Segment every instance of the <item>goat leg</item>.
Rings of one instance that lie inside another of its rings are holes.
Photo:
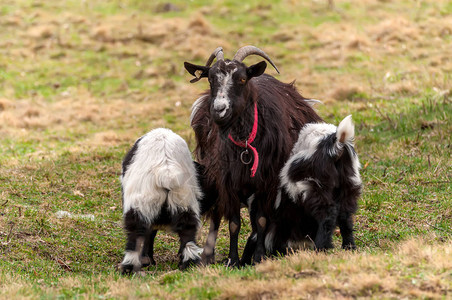
[[[333,232],[336,226],[337,214],[337,210],[334,205],[330,205],[325,207],[321,210],[322,212],[320,216],[314,216],[318,223],[318,230],[314,241],[316,246],[317,250],[325,250],[333,248],[332,239]]]
[[[238,241],[241,223],[240,216],[240,208],[238,212],[239,213],[234,214],[229,221],[230,243],[228,261],[226,262],[227,266],[236,267],[240,266],[239,265],[238,243]]]
[[[241,266],[250,265],[252,264],[252,260],[257,244],[257,232],[253,231],[248,238],[241,258],[240,263]]]
[[[266,254],[265,241],[266,235],[266,231],[269,224],[269,219],[265,213],[266,211],[264,207],[266,203],[274,203],[276,198],[276,194],[269,190],[267,193],[262,193],[256,194],[255,200],[254,200],[252,205],[255,212],[251,213],[255,215],[256,240],[256,248],[254,254],[254,263],[260,263]]]
[[[250,265],[252,264],[252,260],[257,244],[257,238],[256,217],[256,208],[254,207],[256,203],[256,201],[252,201],[250,206],[249,204],[249,211],[250,221],[252,228],[252,232],[248,238],[244,249],[240,263],[242,266],[246,265]]]
[[[141,258],[142,267],[147,267],[151,265],[156,265],[156,263],[153,256],[154,250],[154,242],[157,232],[158,231],[150,228],[149,228],[146,233],[146,238],[144,247],[143,252]]]
[[[124,216],[125,229],[127,233],[127,240],[125,252],[125,255],[122,262],[118,265],[120,272],[124,274],[134,272],[139,272],[142,266],[141,257],[144,248],[146,231],[148,227],[143,220],[139,217],[137,212],[133,209],[130,209]]]
[[[200,263],[202,248],[198,247],[195,242],[197,231],[199,227],[200,223],[198,216],[192,211],[187,211],[179,214],[175,219],[173,225],[173,231],[179,235],[180,241],[180,247],[178,253],[179,258],[180,256],[179,266],[178,264],[180,270],[184,270],[191,265],[195,265]]]
[[[257,225],[256,241],[256,248],[254,254],[254,262],[256,263],[260,263],[265,256],[265,233],[267,222],[267,218],[263,215],[262,211],[258,211],[256,219],[257,222],[256,227]]]
[[[203,265],[206,265],[215,263],[215,249],[216,241],[218,234],[219,227],[221,223],[221,216],[218,211],[217,209],[214,209],[210,218],[210,225],[209,232],[207,238],[202,255],[201,256],[201,260]]]
[[[348,250],[352,250],[356,249],[356,248],[353,231],[353,218],[351,213],[347,213],[341,212],[339,215],[338,220],[338,224],[342,238],[342,248]]]

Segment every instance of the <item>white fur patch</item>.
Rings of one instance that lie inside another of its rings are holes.
[[[158,128],[144,135],[138,143],[137,149],[129,166],[122,179],[124,202],[123,213],[127,213],[130,209],[136,209],[147,223],[151,224],[153,219],[159,214],[163,204],[167,201],[168,206],[172,213],[191,209],[199,218],[199,205],[198,200],[202,195],[196,176],[196,172],[189,149],[185,141],[178,135],[168,129]]]
[[[219,87],[214,99],[213,100],[213,105],[215,110],[223,109],[219,115],[222,119],[228,110],[229,110],[231,101],[229,98],[228,93],[230,88],[233,84],[232,77],[235,72],[238,68],[234,68],[234,69],[227,73],[226,74],[220,73],[217,74],[217,80]]]
[[[290,197],[293,202],[298,202],[298,197],[299,195],[303,195],[301,200],[303,203],[306,199],[310,190],[311,190],[311,184],[309,180],[304,180],[296,182],[290,181],[287,182],[289,183],[285,185],[286,190]]]
[[[339,124],[337,128],[336,135],[338,142],[343,136],[344,140],[343,143],[347,143],[351,145],[353,145],[354,137],[354,126],[352,120],[352,115],[348,115],[350,116],[345,117]]]
[[[274,206],[275,209],[278,209],[281,203],[281,191],[279,188],[278,191]]]
[[[221,94],[219,97],[218,94],[214,101],[214,109],[216,110],[220,110],[220,108],[224,108],[223,109],[219,115],[221,118],[224,117],[224,116],[230,107],[230,101],[228,97],[227,99],[227,95]]]
[[[336,136],[339,141],[342,136],[344,139],[344,143],[347,147],[352,148],[354,145],[354,141],[355,131],[352,119],[352,115],[349,115],[342,120],[339,124],[337,128]],[[352,151],[352,149],[348,149],[351,156],[352,162],[352,167],[354,171],[354,175],[351,179],[355,185],[361,185],[362,181],[360,175],[360,170],[361,166],[359,162],[358,156]]]
[[[298,139],[294,146],[292,150],[292,155],[297,153],[297,158],[300,157],[309,158],[316,152],[318,144],[324,137],[328,135],[336,132],[336,126],[331,124],[323,123],[309,123],[304,126],[300,131]]]
[[[308,178],[301,181],[295,182],[289,179],[288,173],[291,166],[294,162],[296,160],[307,156],[306,151],[302,150],[302,151],[291,156],[282,169],[280,175],[281,187],[285,188],[285,189],[289,196],[292,201],[297,202],[298,200],[298,196],[304,193],[302,200],[303,202],[306,198],[311,186],[309,181],[313,178]],[[311,156],[312,154],[308,155]]]
[[[248,209],[249,208],[251,208],[251,206],[255,198],[255,194],[252,194],[247,200]]]
[[[135,272],[140,270],[141,268],[141,253],[143,249],[144,245],[144,238],[140,237],[138,239],[137,237],[135,249],[134,251],[126,251],[124,258],[121,264],[124,265],[133,265],[134,267],[133,269]]]
[[[273,251],[274,239],[275,232],[274,229],[272,229],[266,234],[265,239],[265,248],[268,252],[272,252]]]
[[[183,262],[185,262],[191,260],[195,260],[200,259],[200,255],[202,254],[203,250],[203,249],[199,247],[193,242],[188,242],[185,247],[182,253]]]
[[[291,156],[286,163],[280,172],[281,186],[285,188],[290,197],[293,201],[297,201],[299,195],[303,193],[302,201],[306,201],[307,194],[314,183],[320,186],[320,182],[316,179],[312,178],[306,178],[297,182],[290,181],[288,177],[288,172],[292,164],[299,159],[308,160],[318,149],[319,142],[326,137],[332,134],[336,135],[337,140],[335,144],[331,149],[327,149],[329,155],[334,158],[345,146],[348,152],[352,155],[352,167],[355,173],[351,180],[357,185],[361,185],[362,183],[359,171],[360,167],[359,159],[352,149],[354,142],[354,127],[351,114],[341,121],[338,127],[331,124],[321,123],[310,123],[305,125],[300,131],[298,139],[293,148]],[[343,139],[343,144],[339,141]]]
[[[199,109],[208,98],[207,96],[201,96],[194,102],[191,108],[190,123],[191,125],[193,120],[194,117],[197,113]]]
[[[303,181],[294,182],[290,180],[288,176],[290,167],[295,161],[300,159],[307,160],[316,152],[319,141],[324,135],[319,133],[317,130],[318,125],[324,125],[324,123],[317,124],[315,123],[308,123],[300,131],[298,139],[292,150],[291,156],[285,164],[280,173],[281,186],[285,189],[292,201],[296,202],[300,194],[304,193],[302,201],[306,198],[306,194],[310,188],[309,182]],[[328,132],[336,132],[331,127],[323,127],[323,131]]]
[[[351,179],[356,186],[358,186],[362,185],[362,182],[360,174],[361,165],[359,161],[359,159],[357,155],[353,153],[352,156],[352,167],[354,171],[354,175]],[[351,151],[350,153],[352,153]]]
[[[135,268],[140,268],[141,266],[140,253],[137,251],[126,251],[124,258],[121,264],[124,265],[133,265],[135,270]]]

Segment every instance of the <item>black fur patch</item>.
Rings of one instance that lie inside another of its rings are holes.
[[[198,181],[203,193],[203,198],[199,199],[200,209],[200,215],[204,215],[211,210],[216,203],[218,196],[218,192],[214,183],[214,182],[209,181],[206,175],[206,171],[204,166],[194,161],[194,164],[196,169]]]
[[[293,227],[299,237],[311,232],[316,232],[314,241],[318,249],[327,249],[332,247],[331,236],[337,224],[340,228],[343,240],[342,247],[348,249],[355,249],[353,233],[353,215],[356,211],[358,199],[361,193],[362,186],[357,184],[351,179],[356,176],[352,158],[358,159],[355,151],[352,146],[345,144],[345,149],[336,155],[332,155],[337,138],[335,134],[330,134],[320,141],[314,154],[308,158],[300,158],[293,161],[289,168],[287,176],[290,181],[294,182],[305,181],[310,187],[305,196],[299,195],[296,201],[299,206],[298,212],[302,218],[310,221],[300,226],[300,222]],[[297,218],[297,215],[293,216],[287,215],[297,210],[287,201],[280,206],[280,215],[276,217],[275,223],[278,239],[274,241],[277,248],[285,247],[288,236],[286,232],[292,225],[285,225],[280,219],[288,220],[288,223],[298,223],[290,218]],[[317,226],[315,231],[305,229]],[[309,224],[314,220],[313,225]],[[292,231],[292,240],[294,234]]]
[[[192,119],[192,126],[194,130],[197,143],[195,154],[196,158],[206,169],[207,181],[215,183],[219,194],[218,207],[221,214],[231,221],[236,220],[240,223],[240,201],[255,193],[256,216],[268,217],[272,213],[279,186],[279,172],[289,157],[291,150],[298,137],[298,132],[306,123],[323,121],[298,92],[292,83],[288,84],[281,82],[269,75],[264,74],[258,77],[248,78],[245,85],[232,84],[229,95],[231,101],[230,105],[232,112],[226,119],[216,123],[212,113],[213,100],[216,90],[215,84],[211,85],[211,90],[205,93],[199,100],[199,105]],[[257,102],[258,118],[258,128],[256,138],[252,144],[257,150],[259,154],[259,164],[255,177],[250,179],[252,160],[250,165],[245,165],[240,161],[240,156],[244,149],[233,144],[228,138],[229,133],[237,141],[243,141],[247,139],[252,129],[254,121],[254,106]],[[233,245],[237,239],[231,236],[230,252],[229,256],[233,264],[238,264],[236,255],[237,245]],[[262,253],[263,243],[262,230],[256,225],[258,231],[257,247]],[[244,73],[239,69],[247,67],[241,63],[236,65],[238,75]],[[217,65],[213,65],[210,72],[214,72]],[[209,78],[214,75],[209,73]]]
[[[122,176],[124,176],[128,168],[132,162],[134,156],[138,148],[138,145],[142,138],[141,136],[134,144],[132,147],[125,156],[122,163]]]

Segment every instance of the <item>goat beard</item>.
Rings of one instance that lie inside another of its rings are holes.
[[[235,124],[235,119],[238,119],[236,118],[230,118],[230,119],[221,124],[215,123],[219,130],[220,135],[222,139],[228,139],[228,136],[232,129],[233,129],[233,125]]]
[[[227,138],[230,133],[234,138],[238,138],[241,140],[246,140],[251,132],[253,124],[248,123],[254,119],[254,114],[248,114],[248,110],[244,110],[238,115],[234,115],[227,121],[221,124],[217,124],[220,134],[222,138]],[[241,115],[244,111],[246,115]]]

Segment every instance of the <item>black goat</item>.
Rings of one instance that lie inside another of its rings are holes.
[[[206,185],[203,166],[193,161],[186,142],[179,136],[168,129],[160,128],[151,131],[137,140],[123,160],[121,181],[122,185],[124,221],[127,237],[126,252],[124,258],[118,268],[124,273],[140,271],[142,267],[155,263],[153,256],[153,248],[154,240],[158,230],[169,230],[178,234],[180,239],[180,248],[178,254],[180,258],[179,269],[185,269],[190,263],[197,263],[200,259],[201,248],[196,245],[195,239],[200,223],[199,217],[210,209],[218,196],[215,189]]]
[[[238,237],[240,229],[240,205],[254,193],[253,212],[250,216],[253,230],[256,234],[256,250],[254,254],[254,262],[260,262],[265,253],[264,239],[268,216],[272,211],[280,183],[279,172],[289,157],[291,150],[298,137],[299,130],[307,123],[321,121],[321,119],[301,95],[297,91],[293,84],[283,83],[271,76],[263,74],[268,64],[264,61],[248,67],[242,63],[243,59],[252,54],[258,55],[266,59],[276,68],[270,58],[261,50],[253,46],[247,46],[239,49],[232,60],[224,59],[221,47],[216,49],[205,66],[195,65],[185,62],[185,67],[188,72],[197,77],[191,83],[207,76],[211,88],[194,103],[191,121],[197,142],[195,153],[198,161],[206,167],[207,180],[215,184],[219,193],[218,207],[221,215],[229,220],[230,239],[229,264],[235,266],[239,264],[238,245]],[[210,67],[215,57],[218,61]]]
[[[342,249],[356,249],[353,233],[353,215],[357,209],[357,202],[362,190],[362,184],[359,171],[360,165],[358,157],[354,149],[354,127],[350,116],[347,116],[337,127],[331,124],[320,123],[316,124],[307,124],[300,132],[298,142],[294,145],[293,153],[281,172],[281,203],[279,204],[267,234],[265,243],[267,250],[273,254],[277,252],[283,253],[294,244],[301,241],[307,237],[313,241],[316,249],[321,250],[332,248],[332,233],[338,224],[342,237]]]

